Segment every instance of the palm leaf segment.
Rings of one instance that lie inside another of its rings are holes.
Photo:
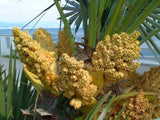
[[[67,0],[65,0],[66,2],[66,4],[63,8],[64,11],[67,11],[65,14],[68,19],[69,25],[72,25],[74,22],[76,27],[75,30],[75,34],[77,32],[82,22],[82,15],[81,8],[79,2]],[[86,14],[87,16],[87,13]]]
[[[141,39],[140,41],[142,45],[143,43],[147,45],[147,46],[150,50],[154,56],[155,56],[159,63],[160,61],[160,45],[159,47],[160,43],[160,32],[159,34],[160,30],[160,6],[157,6],[138,27],[137,30],[139,30],[141,33]]]

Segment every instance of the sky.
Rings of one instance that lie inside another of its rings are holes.
[[[25,25],[28,22],[32,19],[42,11],[53,3],[53,0],[0,0],[0,28],[7,27],[14,27],[14,25],[21,26]],[[59,20],[56,19],[59,17],[59,14],[56,7],[57,6],[53,6],[52,8],[47,11],[47,12],[41,20],[37,25],[36,27],[53,28],[55,28],[59,27]],[[27,27],[32,27],[34,23],[31,25]],[[38,19],[34,21],[36,22]]]

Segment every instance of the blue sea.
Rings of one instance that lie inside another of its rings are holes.
[[[150,49],[147,48],[149,47],[145,44],[142,44],[141,47],[141,55],[143,56],[152,57],[154,56]],[[58,41],[58,31],[61,29],[57,28],[47,28],[46,30],[50,33],[55,43],[59,42]],[[75,35],[75,30],[74,28],[70,29],[72,30],[73,35],[75,38],[77,42],[82,42],[83,33],[83,29],[81,27],[79,30]],[[12,29],[0,29],[0,35],[12,35]],[[38,29],[25,29],[29,31],[30,35],[34,36],[33,35],[33,33]],[[160,41],[157,39],[153,37],[153,40],[154,38],[156,45],[157,43],[157,45],[160,50]],[[153,50],[158,57],[159,59],[160,57],[160,55],[156,52],[157,51],[153,49]]]
[[[55,43],[59,42],[58,41],[58,31],[61,29],[57,28],[47,28],[46,30],[50,33]],[[77,31],[76,35],[74,31],[76,30],[74,28],[70,29],[72,30],[73,35],[76,39],[76,40],[80,42],[81,41],[83,40],[81,39],[83,36],[83,31],[81,27],[78,32]],[[0,35],[12,35],[12,29],[0,29]],[[26,29],[24,30],[28,30],[30,35],[34,36],[33,35],[33,33],[38,29]]]

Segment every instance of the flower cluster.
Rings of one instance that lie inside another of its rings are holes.
[[[85,105],[89,105],[97,100],[94,98],[98,92],[99,93],[103,87],[104,79],[103,74],[105,77],[105,83],[114,83],[120,80],[127,79],[128,81],[124,84],[122,88],[125,88],[137,83],[137,88],[146,91],[160,93],[159,87],[160,81],[160,67],[151,68],[150,71],[146,72],[141,76],[135,72],[136,68],[139,66],[139,62],[132,62],[139,57],[140,48],[139,47],[139,42],[135,40],[139,37],[139,32],[135,32],[129,35],[125,33],[121,33],[120,35],[116,34],[112,35],[112,39],[108,36],[106,36],[104,41],[100,41],[96,46],[96,50],[93,55],[92,62],[94,68],[88,66],[84,69],[84,61],[78,61],[73,57],[69,57],[72,53],[67,34],[65,30],[59,32],[59,54],[62,58],[59,66],[60,70],[61,71],[57,72],[57,64],[55,52],[56,52],[56,45],[50,43],[54,41],[53,40],[48,32],[42,29],[37,30],[34,36],[34,41],[27,31],[23,32],[17,28],[13,28],[13,33],[15,45],[18,52],[20,56],[20,60],[24,63],[25,69],[39,77],[38,78],[46,89],[56,95],[58,95],[59,91],[63,92],[63,96],[64,96],[71,100],[70,105],[77,109]],[[127,106],[125,110],[122,114],[121,119],[125,119],[129,112],[130,112],[129,120],[149,120],[152,118],[157,118],[160,114],[160,100],[158,95],[154,96],[154,100],[149,103],[148,99],[144,98],[144,94],[142,90],[140,91],[137,96],[130,98]],[[118,115],[119,109],[114,112],[110,118],[110,120],[114,119]],[[120,104],[118,107],[121,108],[124,106]]]
[[[72,99],[70,103],[71,106],[74,106],[75,109],[77,109],[84,105],[86,105],[92,102],[92,100],[95,100],[95,98],[93,97],[96,92],[97,88],[97,86],[92,84],[92,79],[88,72],[89,71],[87,71],[83,69],[84,63],[81,61],[77,61],[74,57],[70,57],[66,54],[64,54],[62,55],[62,59],[60,62],[61,67],[60,82],[59,87],[60,85],[60,90],[64,91],[64,96],[70,99]]]
[[[145,72],[144,73],[144,74],[139,77],[139,81],[137,81],[137,85],[139,89],[142,89],[147,92],[154,92],[160,94],[160,66],[156,66],[158,67],[151,67],[149,71]],[[152,118],[154,119],[159,117],[160,115],[160,96],[158,96],[155,98],[157,99],[151,102],[152,104],[152,110],[153,110],[152,114]]]
[[[41,47],[49,51],[54,51],[55,55],[55,58],[58,58],[58,48],[57,50],[56,45],[53,41],[53,37],[52,39],[50,32],[49,34],[45,29],[40,28],[36,30],[36,31],[33,35],[33,39],[35,40],[39,43]]]
[[[160,93],[160,66],[156,67],[152,67],[148,72],[143,72],[145,73],[141,76],[140,76],[138,84],[139,88],[141,88],[145,91],[154,92]]]
[[[150,107],[151,109],[151,106],[148,99],[146,98],[144,98],[144,93],[141,89],[136,97],[132,97],[130,98],[126,108],[124,112],[122,114],[120,120],[124,120],[129,113],[129,116],[127,120],[151,120],[152,117],[150,113],[151,112]],[[110,117],[110,120],[111,120],[115,119],[119,112],[118,110],[117,113],[116,111],[112,117]]]
[[[56,74],[55,76],[56,68],[56,64],[54,56],[53,58],[54,52],[49,52],[46,50],[42,49],[38,43],[32,39],[33,38],[29,35],[27,31],[23,32],[19,29],[17,28],[13,28],[13,32],[14,40],[16,47],[17,50],[20,56],[20,61],[24,63],[29,71],[37,75],[40,79],[46,88],[47,89],[51,92],[55,93],[56,83],[55,84],[56,78]]]
[[[123,32],[119,35],[120,34],[114,34],[111,39],[109,35],[106,36],[104,40],[99,42],[96,47],[96,51],[93,54],[92,62],[96,70],[100,70],[104,72],[105,78],[106,83],[114,83],[118,81],[123,79],[127,79],[129,77],[129,73],[133,72],[138,67],[140,63],[138,62],[134,62],[133,64],[133,60],[137,60],[140,55],[140,50],[139,43],[137,40],[138,36],[139,38],[140,33],[136,31],[137,32],[135,32],[131,34],[130,35]]]
[[[61,56],[62,56],[63,53],[65,53],[69,55],[70,57],[72,55],[72,51],[71,46],[68,35],[64,27],[63,31],[59,31],[58,38],[59,36],[58,47],[58,55]]]

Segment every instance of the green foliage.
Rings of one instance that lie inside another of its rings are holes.
[[[92,120],[102,108],[102,105],[107,98],[108,98],[111,93],[112,92],[109,92],[104,96],[103,97],[97,104],[96,106],[95,104],[95,106],[89,113],[84,120]],[[112,98],[112,100],[113,100],[113,99]]]
[[[22,114],[20,110],[21,109],[25,109],[30,107],[33,103],[35,99],[35,91],[31,85],[26,78],[24,73],[23,71],[21,76],[21,72],[20,70],[17,74],[16,65],[16,56],[13,61],[12,58],[12,49],[11,47],[10,54],[9,63],[8,74],[6,70],[4,70],[3,65],[0,64],[0,107],[0,120],[14,120],[12,119],[18,120],[22,120],[24,116]]]
[[[0,109],[0,119],[3,120],[5,119],[6,115],[6,107],[5,103],[6,99],[4,98],[6,98],[5,93],[5,87],[6,87],[4,83],[7,79],[8,75],[7,77],[6,75],[4,79],[2,77],[3,74],[5,74],[5,70],[2,70],[3,66],[1,64],[0,69],[0,97],[1,95],[0,104],[1,108]],[[2,78],[3,80],[2,82]]]
[[[73,120],[101,120],[106,119],[104,120],[109,120],[110,117],[113,111],[117,106],[119,102],[119,100],[117,100],[118,98],[114,96],[112,96],[112,97],[105,106],[106,107],[102,107],[102,103],[103,105],[104,103],[108,98],[110,96],[111,92],[108,92],[107,94],[103,96],[100,100],[95,106],[87,115],[86,117],[82,116],[75,119]],[[118,120],[121,116],[123,111],[125,110],[128,103],[126,103],[124,107],[123,106],[116,118],[116,120]],[[125,119],[127,120],[127,119],[129,116],[129,114],[128,114]]]
[[[109,110],[110,110],[110,108],[115,98],[115,96],[112,96],[111,100],[110,100],[106,106],[105,106],[103,110],[99,116],[97,120],[101,120],[104,119],[104,118]]]
[[[103,40],[104,36],[108,35],[107,34],[111,35],[115,33],[119,33],[124,32],[130,33],[138,29],[141,33],[140,42],[142,45],[145,41],[148,46],[159,62],[160,62],[159,58],[157,57],[155,52],[154,51],[155,49],[158,54],[160,54],[160,50],[158,46],[156,44],[152,37],[154,36],[158,39],[160,40],[160,33],[159,35],[160,29],[159,30],[160,25],[160,21],[159,23],[160,17],[159,18],[160,10],[160,5],[159,7],[160,1],[142,0],[141,1],[137,0],[131,1],[133,0],[120,0],[122,1],[114,0],[93,0],[95,1],[89,0],[91,1],[86,2],[86,0],[82,0],[74,1],[66,0],[67,5],[64,7],[64,11],[72,11],[68,13],[66,13],[66,17],[69,18],[70,24],[75,23],[76,27],[76,32],[79,27],[80,22],[83,22],[84,36],[88,38],[89,40],[87,44],[88,44],[93,47],[95,47],[95,45],[99,40]],[[81,18],[77,25],[76,19],[77,21],[80,17]],[[69,7],[69,6],[73,6],[74,7]]]
[[[83,17],[85,16],[81,16],[84,14],[80,14],[81,10],[81,8],[78,2],[73,1],[65,0],[66,1],[66,5],[63,7],[63,11],[64,10],[69,12],[65,13],[66,18],[67,17],[70,17],[68,20],[70,26],[74,21],[75,23],[76,29],[75,30],[75,34],[77,32],[79,28],[82,21],[82,17]],[[83,12],[85,12],[84,10]]]

